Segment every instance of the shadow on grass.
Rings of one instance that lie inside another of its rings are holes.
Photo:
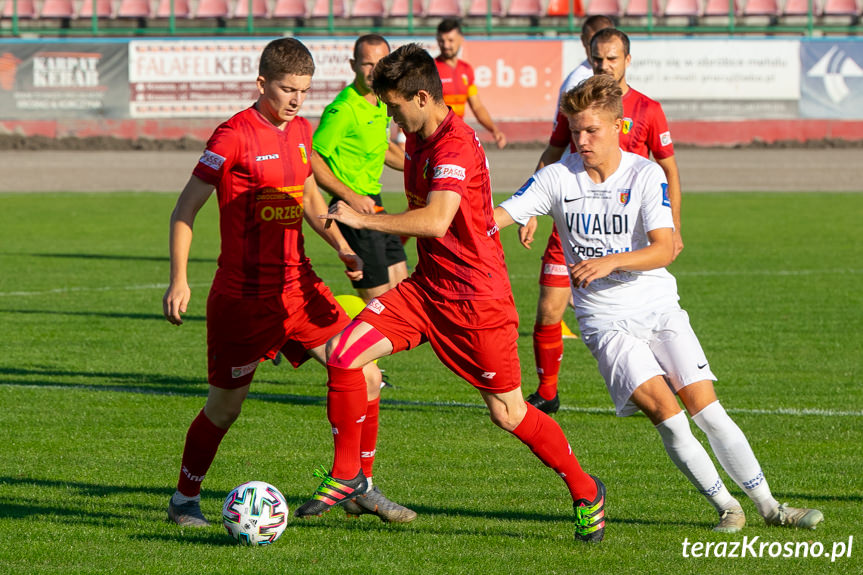
[[[97,317],[115,319],[154,320],[166,322],[164,314],[148,313],[110,312],[76,311],[42,310],[30,309],[0,309],[0,313],[34,315],[55,315],[66,316]],[[205,316],[201,315],[182,315],[185,322],[205,321]]]
[[[77,259],[100,260],[132,261],[157,262],[169,262],[169,256],[142,256],[118,254],[69,253],[32,253],[30,254],[9,254],[12,255],[27,255],[32,257],[53,258]],[[189,263],[216,263],[216,258],[189,257]]]

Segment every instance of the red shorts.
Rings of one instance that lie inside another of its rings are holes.
[[[561,241],[555,225],[548,241],[547,246],[542,258],[542,268],[540,276],[539,283],[544,286],[570,288],[570,276],[563,252]]]
[[[350,321],[347,315],[336,302],[328,288],[320,280],[316,280],[288,293],[261,299],[237,298],[211,292],[207,304],[208,379],[211,385],[226,389],[235,389],[250,383],[259,362],[274,358],[279,350],[295,368],[309,359],[308,350],[323,344],[346,327]]]
[[[522,384],[517,345],[518,333],[518,317],[512,296],[504,299],[490,300],[440,300],[438,296],[430,294],[410,278],[370,302],[355,319],[371,324],[393,344],[393,353],[416,347],[428,341],[439,359],[452,371],[475,387],[493,393],[504,393],[518,388]]]

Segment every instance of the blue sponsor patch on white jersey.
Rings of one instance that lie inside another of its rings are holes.
[[[516,192],[513,197],[516,197],[521,196],[534,182],[534,178],[530,177]]]
[[[670,207],[670,201],[668,195],[668,185],[667,183],[663,183],[661,184],[662,190],[662,205],[666,207]]]

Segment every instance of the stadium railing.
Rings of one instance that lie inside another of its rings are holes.
[[[465,33],[474,35],[578,36],[584,16],[594,14],[608,14],[628,33],[691,35],[717,34],[732,35],[754,34],[791,35],[859,34],[863,29],[861,25],[861,0],[474,0],[325,0],[125,0],[0,0],[0,37],[169,36],[325,35],[334,36],[373,32],[394,36],[433,35],[439,19],[448,14],[463,15]]]

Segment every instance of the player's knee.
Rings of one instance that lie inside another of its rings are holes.
[[[491,421],[497,426],[506,431],[511,432],[517,427],[520,421],[511,411],[507,410],[505,406],[501,405],[490,409],[489,414]]]
[[[367,395],[369,400],[373,400],[380,396],[381,385],[383,378],[381,371],[375,362],[373,362],[365,365],[363,370],[367,386]]]
[[[562,320],[567,308],[568,300],[564,297],[558,297],[552,295],[543,297],[539,300],[537,310],[537,322],[543,325],[549,325],[558,323]]]
[[[339,368],[346,369],[357,367],[353,364],[359,354],[355,344],[340,345],[341,338],[347,337],[347,334],[344,333],[339,336],[336,336],[329,341],[326,346],[327,358],[327,365]]]
[[[242,409],[242,404],[237,405],[229,405],[207,406],[206,415],[209,420],[217,427],[223,429],[229,429],[234,422],[238,419]]]
[[[325,345],[325,352],[326,362],[328,365],[331,364],[331,360],[340,340],[343,334],[337,334],[327,341]]]

